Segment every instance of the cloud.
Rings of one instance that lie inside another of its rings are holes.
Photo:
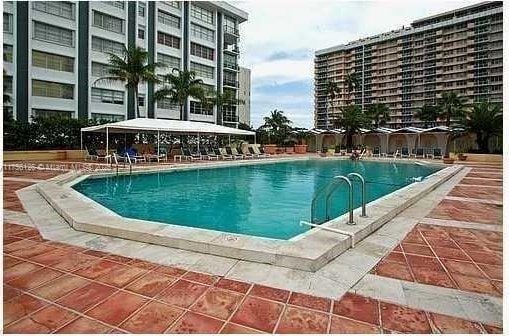
[[[263,118],[272,109],[277,108],[285,111],[290,119],[298,126],[313,127],[313,98],[314,51],[400,28],[404,25],[408,25],[416,19],[472,4],[479,1],[428,1],[424,2],[410,1],[347,1],[299,0],[285,1],[279,0],[265,1],[240,1],[231,3],[249,13],[248,21],[240,25],[241,64],[251,69],[252,90],[251,105],[252,124],[256,127],[260,125]],[[292,83],[305,83],[306,90],[292,88]]]

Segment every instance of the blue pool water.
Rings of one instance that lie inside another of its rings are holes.
[[[97,202],[123,216],[133,218],[256,236],[280,239],[289,239],[309,229],[299,225],[299,220],[309,220],[313,195],[329,183],[334,176],[356,172],[365,177],[368,202],[388,194],[411,183],[408,178],[426,176],[435,172],[440,168],[409,163],[375,162],[342,160],[307,160],[297,161],[205,169],[107,177],[87,179],[75,185],[75,189]],[[339,187],[333,195],[332,214],[335,218],[347,211],[347,189]],[[325,220],[324,199],[319,198],[319,206],[314,217],[321,221]],[[360,206],[360,192],[356,192],[355,207]],[[354,181],[354,188],[360,191],[360,184]]]

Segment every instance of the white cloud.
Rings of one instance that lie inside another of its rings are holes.
[[[416,19],[472,4],[479,1],[320,1],[303,1],[299,0],[285,1],[240,1],[231,3],[249,13],[249,20],[240,26],[241,36],[241,64],[252,69],[252,88],[268,85],[281,85],[295,81],[308,80],[311,85],[313,81],[313,60],[315,51],[361,38],[407,26]],[[313,95],[312,90],[302,97],[307,103],[305,108],[298,109],[292,108],[291,101],[277,96],[260,98],[253,94],[251,102],[251,113],[253,126],[259,126],[263,116],[268,113],[266,103],[268,99],[273,102],[272,108],[278,108],[287,111],[289,117],[297,123],[311,127],[313,122]],[[302,56],[308,50],[308,58]],[[289,91],[288,96],[293,95]]]

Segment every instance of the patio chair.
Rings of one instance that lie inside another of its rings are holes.
[[[408,147],[402,147],[401,152],[401,158],[409,158],[410,156],[409,150]]]
[[[443,154],[441,149],[439,148],[434,148],[433,151],[433,159],[443,159]]]
[[[207,150],[206,151],[207,155],[212,159],[210,160],[219,160],[220,156],[221,155],[217,155],[211,147]]]
[[[237,149],[237,153],[238,152],[243,155],[244,155],[244,158],[255,158],[255,154],[254,156],[248,149],[247,147],[244,151],[242,148],[238,148],[240,149]]]
[[[184,158],[191,161],[198,160],[201,158],[201,157],[202,156],[191,153],[190,149],[188,148],[182,148],[182,153]]]
[[[397,158],[399,155],[399,149],[395,149],[397,150],[394,152],[389,152],[385,155],[388,157]]]
[[[233,152],[234,148],[229,147],[225,147],[226,153],[231,156],[234,160],[238,159],[242,159],[243,157],[243,155],[238,154],[235,148],[235,153]]]
[[[96,150],[97,161],[105,160],[103,161],[108,162],[111,156],[106,153],[106,150]]]
[[[98,161],[98,156],[96,150],[94,149],[89,150],[87,147],[85,147],[84,154],[85,157],[84,158],[85,161],[91,160],[92,161]]]
[[[416,149],[414,154],[415,158],[423,158],[423,160],[425,156],[424,153],[424,148],[418,148]]]
[[[255,152],[255,150],[251,147],[250,146],[246,148],[248,149],[248,150],[251,155],[255,158],[264,157],[262,156],[261,155],[261,154]]]
[[[425,156],[426,158],[430,158],[433,159],[433,152],[431,148],[425,148]]]
[[[335,156],[339,156],[344,155],[341,150],[340,146],[335,146],[334,155]]]
[[[205,148],[203,147],[201,147],[200,150],[200,159],[205,160],[218,160],[218,156],[214,154],[209,154]]]
[[[233,156],[230,155],[222,152],[220,148],[214,148],[213,150],[215,155],[216,155],[223,160],[233,160]]]
[[[374,147],[372,155],[374,157],[380,157],[381,155],[380,147],[376,146],[378,147]]]
[[[257,149],[260,153],[261,154],[265,157],[269,157],[273,154],[270,154],[265,152],[263,147],[259,146],[261,147],[256,147]]]

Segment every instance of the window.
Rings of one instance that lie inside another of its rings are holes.
[[[91,72],[92,76],[101,77],[102,77],[110,75],[109,71],[110,67],[109,65],[96,62],[92,62],[92,67]]]
[[[13,15],[8,13],[3,13],[3,32],[6,33],[13,33]]]
[[[94,36],[92,36],[92,50],[102,52],[106,52],[116,54],[117,56],[121,56],[123,54],[124,50],[124,44],[105,39]]]
[[[74,85],[51,82],[38,80],[32,80],[32,95],[35,96],[56,98],[67,99],[74,99]]]
[[[158,32],[158,43],[161,44],[168,46],[173,48],[180,49],[180,38],[177,37],[172,35],[167,34],[162,32]]]
[[[214,24],[214,14],[213,12],[193,4],[191,6],[191,17],[195,18],[203,22],[210,24]]]
[[[141,17],[145,17],[145,13],[146,7],[145,3],[141,2],[138,2],[138,15]]]
[[[34,50],[32,53],[32,65],[36,67],[60,71],[70,72],[74,72],[74,59],[70,57],[63,56]]]
[[[191,23],[191,35],[193,36],[207,41],[214,42],[214,31],[204,27]]]
[[[74,10],[73,4],[69,2],[57,1],[34,1],[32,7],[35,10],[62,17],[69,19],[74,20]]]
[[[138,28],[138,38],[141,39],[145,39],[145,26],[140,25]]]
[[[105,120],[114,122],[118,121],[122,121],[126,118],[122,115],[109,114],[97,113],[92,113],[91,115],[92,119],[99,120]]]
[[[214,77],[214,67],[212,67],[193,62],[191,62],[190,65],[190,70],[194,72],[195,72],[196,76],[200,77],[213,79]]]
[[[179,9],[181,8],[181,6],[180,1],[164,1],[163,3],[167,4],[172,7]]]
[[[175,110],[179,108],[178,104],[177,104],[173,102],[168,98],[163,98],[165,99],[159,100],[157,102],[157,108],[162,109],[166,109]]]
[[[211,60],[214,60],[214,49],[210,48],[191,42],[191,55]]]
[[[159,54],[158,52],[157,57],[158,62],[164,63],[166,66],[173,69],[174,68],[180,69],[180,58],[175,57],[160,53]]]
[[[158,23],[164,24],[170,26],[180,29],[180,18],[171,14],[165,12],[160,10],[158,10]]]
[[[190,103],[190,113],[192,114],[209,115],[213,115],[213,111],[212,108],[207,108],[203,106],[200,102],[192,101]]]
[[[124,103],[124,91],[120,91],[105,89],[96,88],[92,88],[91,95],[91,100],[92,102],[101,103],[107,103],[112,104],[123,105]]]
[[[145,106],[145,95],[143,94],[138,94],[138,106],[143,107]]]
[[[104,1],[101,3],[107,4],[114,7],[121,8],[119,9],[124,9],[124,1]]]
[[[4,62],[7,62],[12,63],[13,61],[13,46],[4,44],[3,47],[3,54]]]
[[[71,119],[74,114],[74,111],[65,111],[51,110],[37,109],[33,109],[32,112],[33,117],[41,117],[45,118],[52,117],[58,117]]]
[[[100,12],[94,11],[93,12],[93,25],[100,28],[113,32],[118,33],[123,33],[124,29],[123,28],[123,20],[119,18],[108,15]]]
[[[53,43],[72,47],[74,45],[73,40],[73,31],[55,26],[35,21],[34,22],[34,39],[40,40]]]
[[[11,76],[4,76],[4,84],[3,82],[4,93],[8,93],[12,94],[13,90],[13,77]]]
[[[236,22],[234,19],[227,16],[225,16],[225,24],[224,26],[225,32],[236,35],[239,35],[238,30],[236,26]],[[370,55],[366,55],[366,57],[372,56]]]

